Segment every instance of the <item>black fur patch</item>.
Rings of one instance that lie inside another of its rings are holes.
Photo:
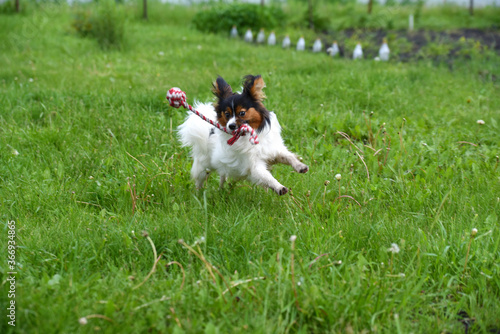
[[[251,93],[250,85],[253,85],[254,81],[261,76],[246,76],[244,79],[244,89],[241,94],[229,93],[230,87],[220,76],[216,81],[214,93],[218,99],[214,105],[217,114],[217,118],[220,120],[224,114],[229,110],[232,118],[236,111],[241,109],[248,110],[252,108],[256,110],[261,116],[262,120],[256,131],[260,132],[266,125],[270,125],[270,113],[256,96]],[[244,124],[244,121],[240,122]]]

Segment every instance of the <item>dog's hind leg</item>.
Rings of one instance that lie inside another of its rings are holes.
[[[220,175],[220,179],[219,188],[222,189],[226,180],[227,179],[225,175]]]
[[[207,180],[210,173],[210,169],[209,169],[203,164],[201,164],[198,160],[194,160],[192,168],[191,171],[191,175],[195,182],[196,186],[197,189],[201,189],[204,185],[205,181]]]
[[[267,169],[265,166],[256,166],[251,172],[250,177],[249,175],[249,180],[256,184],[269,188],[273,189],[278,195],[283,195],[287,193],[288,189],[277,181]]]
[[[309,170],[308,166],[303,163],[298,159],[296,155],[288,151],[283,151],[285,152],[280,152],[277,156],[275,160],[276,162],[286,164],[292,166],[296,172],[301,173],[305,173]]]

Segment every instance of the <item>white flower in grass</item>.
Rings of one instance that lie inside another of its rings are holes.
[[[161,51],[157,54],[160,56],[164,56],[164,52],[162,51]]]
[[[87,318],[85,317],[83,317],[78,320],[78,321],[81,326],[82,324],[82,326],[87,324],[88,322]]]
[[[340,181],[342,176],[340,175],[342,174],[336,174],[335,177],[338,181]]]
[[[11,154],[16,156],[19,155],[19,152],[14,148],[8,144],[7,143],[7,147],[9,147],[11,151]]]
[[[392,243],[390,249],[389,247],[388,251],[394,253],[399,253],[400,249],[398,245],[396,243]]]
[[[473,228],[471,232],[471,236],[473,236],[477,235],[478,231],[476,228]]]
[[[297,285],[300,286],[304,284],[304,277],[300,277],[298,280]]]
[[[296,235],[292,235],[290,238],[290,241],[293,242],[296,240],[297,236]]]
[[[485,121],[483,120],[477,120],[477,124],[482,125],[486,124],[485,123]]]
[[[193,246],[199,244],[201,244],[205,242],[205,237],[203,236],[200,237],[195,240],[195,242]]]
[[[405,274],[404,273],[400,273],[399,276],[399,277],[404,278],[405,278]]]

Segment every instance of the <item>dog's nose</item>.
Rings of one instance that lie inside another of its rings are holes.
[[[233,123],[228,126],[230,130],[235,130],[237,127],[238,126],[234,123]]]

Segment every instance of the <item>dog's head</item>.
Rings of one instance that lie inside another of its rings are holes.
[[[244,77],[243,84],[243,90],[241,94],[233,93],[231,87],[220,75],[213,84],[213,92],[216,97],[216,101],[214,105],[219,123],[230,130],[235,130],[243,124],[248,124],[259,133],[266,125],[270,123],[270,113],[261,102],[266,98],[263,90],[265,83],[260,75],[255,76],[249,75]]]

